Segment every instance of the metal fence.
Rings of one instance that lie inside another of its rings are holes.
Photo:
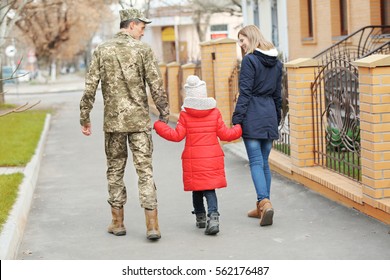
[[[357,181],[361,181],[360,146],[360,121],[358,69],[352,65],[350,61],[342,59],[336,57],[324,65],[318,68],[318,72],[314,81],[311,86],[313,105],[313,117],[314,147],[315,163]]]
[[[237,63],[232,72],[229,78],[229,98],[230,102],[231,112],[234,112],[235,106],[236,105],[239,93],[239,79],[240,69],[240,65],[241,64]]]
[[[278,128],[279,130],[279,139],[273,142],[273,146],[274,150],[278,151],[286,155],[290,156],[290,136],[289,117],[289,113],[288,90],[288,79],[287,72],[285,68],[283,68],[282,81],[282,88],[281,92],[282,98],[282,113],[281,111],[282,116],[281,121]]]

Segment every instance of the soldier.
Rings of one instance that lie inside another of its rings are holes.
[[[132,8],[120,11],[120,31],[110,40],[99,45],[94,52],[85,83],[85,90],[80,102],[80,121],[82,133],[87,136],[91,135],[91,128],[90,113],[92,109],[98,85],[100,80],[104,102],[104,117],[105,151],[107,160],[108,202],[111,206],[112,222],[108,228],[108,232],[118,236],[127,234],[124,224],[124,211],[123,207],[127,200],[127,193],[123,178],[128,155],[127,141],[133,155],[133,161],[138,177],[139,198],[141,206],[145,212],[147,232],[147,239],[154,240],[161,238],[158,224],[156,187],[153,179],[152,158],[153,145],[151,135],[151,124],[146,87],[146,82],[150,89],[151,96],[160,114],[159,119],[167,123],[169,116],[169,110],[167,97],[163,87],[163,83],[156,59],[150,47],[140,41],[147,23],[152,23],[139,10]]]

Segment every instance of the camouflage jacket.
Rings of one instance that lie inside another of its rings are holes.
[[[85,83],[85,90],[80,102],[80,124],[83,125],[90,123],[90,115],[95,99],[96,91],[100,80],[104,103],[104,122],[103,129],[107,132],[135,132],[151,130],[151,121],[149,115],[148,99],[146,89],[146,84],[148,84],[152,98],[160,114],[160,119],[168,120],[169,112],[167,97],[163,87],[163,83],[158,65],[155,57],[150,47],[141,41],[136,40],[126,33],[119,32],[110,40],[100,45],[95,49]]]

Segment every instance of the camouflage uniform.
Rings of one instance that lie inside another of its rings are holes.
[[[121,208],[126,202],[126,190],[123,179],[126,163],[128,157],[127,146],[127,141],[133,154],[133,160],[138,176],[138,184],[141,207],[152,209],[157,207],[156,189],[153,178],[152,169],[152,154],[153,148],[151,136],[151,124],[146,87],[146,82],[150,89],[152,98],[160,114],[160,120],[168,121],[169,111],[167,97],[163,87],[163,83],[156,59],[150,47],[144,43],[133,38],[127,33],[119,32],[110,40],[98,46],[94,52],[90,68],[86,76],[85,89],[84,94],[80,102],[80,125],[90,124],[90,113],[92,109],[99,81],[101,81],[101,85],[104,102],[104,116],[105,148],[107,160],[107,174],[109,194],[108,201],[112,207]]]

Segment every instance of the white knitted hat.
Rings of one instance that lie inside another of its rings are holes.
[[[200,80],[198,76],[192,75],[188,76],[188,77],[184,86],[186,97],[205,98],[207,98],[207,91],[206,84],[205,82]]]

